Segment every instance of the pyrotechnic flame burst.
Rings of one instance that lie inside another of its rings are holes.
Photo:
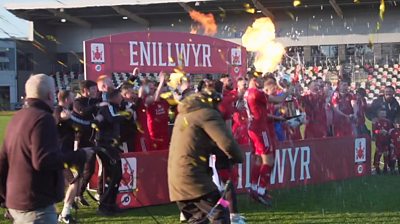
[[[275,41],[275,28],[273,23],[270,18],[264,17],[256,20],[246,31],[242,38],[242,42],[248,51],[256,52],[254,64],[256,71],[265,73],[275,71],[283,56],[285,52],[283,45]]]
[[[209,13],[210,14],[206,14],[193,10],[192,9],[189,13],[191,18],[195,21],[201,24],[201,25],[204,30],[204,35],[212,36],[216,34],[217,32],[217,27],[213,14]],[[197,33],[197,29],[196,27],[192,27],[192,29],[191,33]]]

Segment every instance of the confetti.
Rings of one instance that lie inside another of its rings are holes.
[[[379,15],[381,20],[383,21],[385,9],[385,2],[386,1],[382,0],[381,1],[379,8]]]
[[[204,156],[199,156],[200,160],[204,162],[208,161],[207,160]]]
[[[299,7],[297,6],[301,5],[301,1],[299,0],[294,0],[293,2],[293,6],[295,7]]]

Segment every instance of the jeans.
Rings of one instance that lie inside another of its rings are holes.
[[[199,198],[191,200],[183,201],[178,201],[177,205],[180,211],[182,212],[189,224],[205,224],[209,223],[218,224],[230,224],[230,217],[228,208],[226,208],[219,204],[217,204],[221,196],[219,191],[214,191]]]
[[[57,224],[57,216],[56,209],[54,205],[51,205],[44,208],[37,209],[32,211],[24,211],[12,209],[9,209],[9,211],[14,220],[13,224]]]

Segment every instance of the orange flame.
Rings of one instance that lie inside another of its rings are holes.
[[[189,13],[191,18],[195,21],[201,24],[201,25],[204,30],[204,34],[207,35],[212,36],[216,34],[217,32],[217,27],[213,14],[209,13],[210,14],[204,14],[200,12],[193,10],[192,9]],[[191,33],[194,32],[193,26],[192,29]],[[197,29],[195,27],[196,31],[195,31],[197,34]]]
[[[272,72],[276,70],[277,66],[281,61],[282,57],[285,52],[283,45],[275,41],[275,27],[271,19],[267,17],[263,17],[256,20],[252,25],[248,27],[245,33],[242,37],[242,42],[248,51],[251,51],[256,53],[254,64],[256,71],[265,73],[268,72]]]

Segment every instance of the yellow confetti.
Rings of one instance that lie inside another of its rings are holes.
[[[244,6],[244,8],[250,8],[250,4],[249,3],[245,3]]]
[[[353,1],[355,4],[359,4],[361,2],[359,0],[355,0]]]
[[[379,15],[381,20],[383,21],[385,9],[385,2],[386,1],[382,0],[381,1],[379,8]]]
[[[247,8],[246,7],[245,12],[252,14],[254,14],[256,12],[255,8]]]
[[[58,59],[57,63],[67,68],[68,66],[61,61],[59,60]]]
[[[198,157],[201,159],[199,160],[203,160],[201,161],[206,162],[208,160],[203,156]]]
[[[293,6],[296,7],[300,5],[301,5],[301,1],[299,0],[294,0],[293,2]]]
[[[212,98],[208,98],[208,102],[212,102],[214,100]]]
[[[380,22],[377,22],[376,29],[376,31],[379,31],[380,29]]]

